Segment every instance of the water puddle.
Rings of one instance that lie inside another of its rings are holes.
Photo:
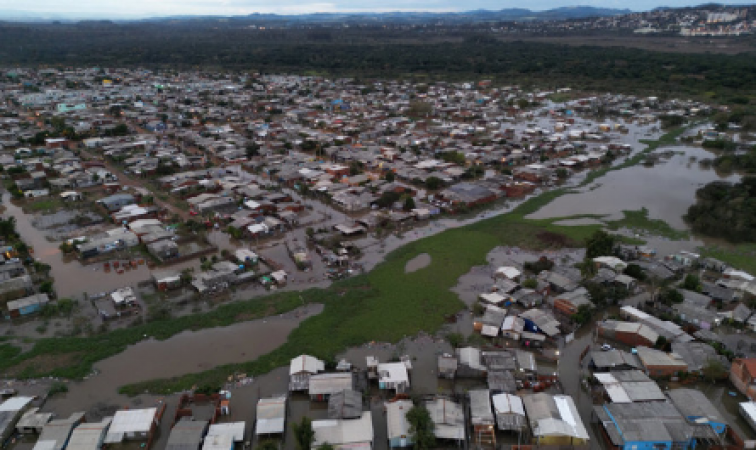
[[[408,261],[405,266],[405,273],[411,273],[429,266],[431,263],[432,259],[430,255],[426,253],[423,253]]]

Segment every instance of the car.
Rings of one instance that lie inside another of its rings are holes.
[[[601,350],[604,351],[608,351],[613,350],[612,346],[611,346],[608,344],[604,344],[601,346]]]
[[[188,213],[192,216],[195,216],[199,214],[195,211],[190,211],[190,213]]]

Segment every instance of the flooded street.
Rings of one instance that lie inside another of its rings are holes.
[[[611,171],[590,185],[580,189],[578,193],[561,196],[528,217],[533,219],[556,218],[584,214],[606,215],[608,220],[623,219],[622,211],[648,209],[650,218],[663,220],[676,229],[686,229],[682,216],[695,201],[696,190],[708,183],[717,180],[738,181],[740,177],[734,174],[728,175],[717,174],[714,169],[701,167],[697,161],[712,157],[711,153],[699,147],[683,146],[659,148],[655,153],[662,153],[669,150],[675,152],[669,160],[664,159],[651,167],[639,165],[616,171]]]
[[[322,305],[306,305],[308,306],[283,315],[236,324],[226,327],[213,328],[195,332],[189,331],[181,333],[164,341],[149,339],[127,348],[124,352],[95,364],[96,374],[83,381],[69,383],[69,392],[49,400],[46,406],[60,415],[66,415],[79,410],[86,410],[99,402],[125,404],[133,401],[117,393],[117,388],[122,385],[159,378],[167,378],[205,370],[222,365],[252,360],[275,349],[286,342],[291,331],[307,318],[322,312]]]
[[[44,231],[32,226],[32,215],[25,214],[21,208],[12,203],[9,194],[5,192],[2,198],[6,216],[13,216],[16,220],[16,229],[22,238],[34,251],[34,257],[40,261],[51,266],[51,275],[55,281],[55,287],[59,298],[81,298],[83,293],[93,294],[135,284],[150,278],[150,271],[145,264],[119,274],[115,271],[105,272],[100,264],[84,265],[74,256],[64,255],[59,248],[60,242],[52,242],[47,239]]]

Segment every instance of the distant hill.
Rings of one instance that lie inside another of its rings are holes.
[[[541,11],[535,11],[523,8],[510,8],[499,10],[475,10],[463,12],[453,12],[443,13],[419,11],[415,12],[355,13],[317,13],[294,15],[264,14],[257,13],[244,16],[180,16],[156,17],[139,20],[125,17],[110,16],[106,13],[89,12],[85,14],[71,13],[40,13],[24,11],[0,11],[0,17],[9,22],[50,22],[54,21],[73,22],[80,20],[105,19],[120,21],[141,21],[154,22],[167,20],[178,21],[196,21],[215,20],[223,18],[234,21],[243,21],[313,23],[353,22],[357,21],[378,22],[418,23],[439,20],[451,22],[477,22],[486,21],[561,20],[578,18],[621,15],[631,13],[630,9],[617,9],[586,6],[570,6]]]

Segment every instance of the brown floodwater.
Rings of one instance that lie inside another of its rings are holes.
[[[645,207],[649,210],[649,217],[663,220],[673,227],[681,229],[686,229],[682,216],[687,212],[688,207],[694,203],[696,190],[708,183],[717,180],[738,181],[741,177],[736,174],[718,174],[715,170],[703,168],[697,161],[712,157],[711,153],[699,147],[685,146],[658,148],[657,153],[672,151],[676,153],[667,160],[663,160],[651,167],[639,165],[608,173],[590,185],[580,189],[578,193],[561,196],[528,217],[535,219],[566,217],[583,214],[607,215],[611,219],[622,219],[622,210],[639,210]]]
[[[54,279],[56,292],[60,298],[68,297],[80,298],[84,292],[91,294],[113,290],[125,286],[134,285],[141,281],[148,280],[150,276],[150,271],[145,264],[119,274],[114,270],[105,273],[102,264],[83,265],[76,257],[63,255],[59,248],[60,242],[52,242],[47,239],[44,231],[33,226],[31,222],[32,215],[25,214],[22,209],[11,202],[9,194],[5,193],[3,197],[3,204],[6,208],[5,215],[14,217],[16,221],[16,228],[21,237],[34,251],[34,258],[51,266],[51,275]]]
[[[289,313],[223,327],[184,332],[163,341],[154,340],[146,337],[144,341],[129,347],[124,352],[94,364],[96,374],[80,382],[70,382],[68,393],[55,397],[48,402],[46,408],[60,415],[65,415],[75,411],[86,410],[99,403],[129,404],[132,400],[118,394],[116,389],[122,385],[160,378],[168,378],[208,370],[219,365],[249,361],[274,350],[286,342],[290,333],[305,319],[322,312],[322,305],[309,305]]]
[[[405,273],[411,273],[424,268],[430,265],[432,260],[431,256],[427,253],[423,253],[418,255],[412,259],[408,261],[405,266]]]

